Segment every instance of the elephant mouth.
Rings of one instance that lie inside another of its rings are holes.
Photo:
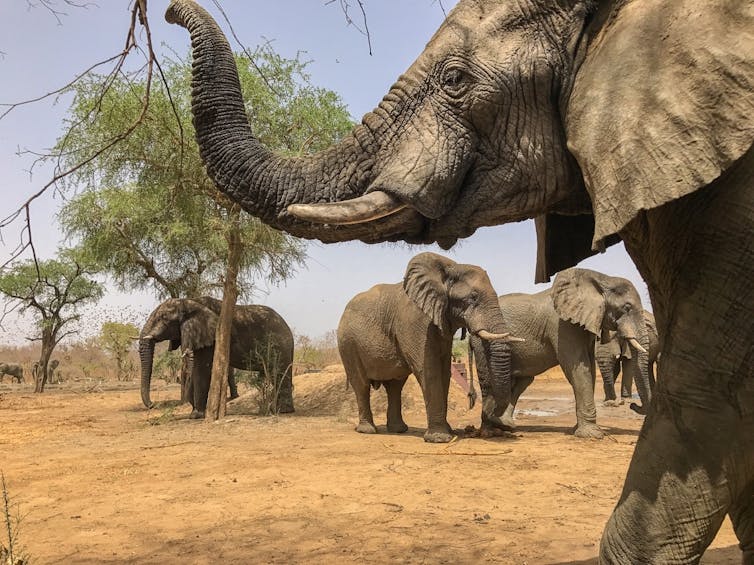
[[[314,224],[338,226],[370,225],[375,232],[369,237],[369,242],[402,240],[412,244],[428,244],[437,243],[442,249],[450,249],[459,239],[470,236],[476,231],[476,227],[471,225],[471,213],[462,218],[458,216],[458,205],[453,205],[437,218],[424,215],[414,204],[405,201],[385,190],[373,190],[361,196],[343,201],[311,204],[292,204],[287,207],[287,212],[298,219]],[[460,207],[468,212],[468,207]]]

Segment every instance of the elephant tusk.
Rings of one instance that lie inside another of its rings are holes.
[[[152,335],[147,335],[145,336],[137,338],[141,340],[144,341],[151,341],[154,339]]]
[[[356,198],[334,203],[308,204],[293,204],[288,206],[287,211],[297,218],[315,223],[338,225],[343,225],[363,223],[375,220],[395,213],[408,206],[383,191],[374,191]]]
[[[510,331],[502,334],[497,334],[489,332],[486,330],[480,330],[477,334],[477,336],[483,339],[488,340],[502,340],[508,342],[522,342],[526,340],[524,338],[514,337],[510,335]]]
[[[640,352],[646,354],[647,352],[645,348],[641,346],[637,339],[632,337],[627,339],[628,343],[635,349]]]

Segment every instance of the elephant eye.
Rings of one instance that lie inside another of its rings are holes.
[[[443,73],[441,82],[444,91],[452,97],[459,97],[465,92],[470,83],[471,76],[461,68],[454,66],[446,69]]]

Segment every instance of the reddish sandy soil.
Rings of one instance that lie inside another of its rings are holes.
[[[520,402],[519,429],[514,438],[465,438],[444,446],[423,443],[424,411],[418,387],[412,378],[404,392],[406,420],[412,428],[402,435],[364,435],[353,432],[356,413],[352,392],[344,390],[344,374],[337,369],[295,378],[297,414],[280,417],[250,416],[252,401],[247,395],[231,404],[229,418],[214,424],[188,420],[189,406],[174,407],[180,388],[153,382],[153,397],[159,407],[146,411],[135,388],[68,386],[36,396],[25,386],[0,384],[0,467],[21,517],[19,543],[37,563],[506,563],[516,564],[595,563],[602,528],[618,497],[641,422],[626,406],[599,409],[598,421],[610,434],[604,441],[580,440],[566,433],[575,422],[571,389],[557,372],[539,377]],[[741,562],[734,535],[727,520],[702,563],[717,564]],[[449,420],[457,429],[479,422],[479,407],[466,411],[464,392],[452,384]],[[373,392],[376,422],[384,424],[384,391]]]

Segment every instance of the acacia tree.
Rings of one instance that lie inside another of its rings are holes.
[[[224,302],[218,325],[208,418],[222,416],[224,384],[213,375],[227,379],[230,321],[237,296],[249,296],[258,277],[274,282],[286,279],[305,258],[304,242],[275,230],[246,214],[220,194],[207,176],[195,143],[190,108],[190,63],[168,58],[162,65],[165,87],[152,85],[151,100],[145,117],[129,137],[77,169],[62,182],[80,190],[60,211],[60,221],[68,237],[77,241],[83,253],[110,275],[122,289],[152,287],[160,297],[195,296],[221,290]],[[236,59],[244,95],[249,102],[249,118],[265,143],[281,152],[302,153],[323,149],[350,131],[353,123],[336,93],[309,85],[305,61],[281,58],[267,47],[256,52],[253,60],[239,55]],[[85,160],[92,147],[98,147],[142,112],[142,100],[148,85],[129,75],[114,78],[104,96],[96,88],[102,77],[89,76],[73,86],[74,100],[68,115],[68,131],[58,142],[55,154],[65,167]]]
[[[81,305],[97,301],[102,295],[102,286],[90,277],[95,273],[91,267],[87,267],[70,252],[62,252],[58,259],[36,262],[32,260],[17,263],[0,276],[0,293],[4,294],[12,309],[16,309],[21,313],[28,311],[34,316],[39,332],[27,339],[41,342],[41,350],[39,362],[41,369],[35,382],[35,392],[42,393],[47,380],[48,370],[48,363],[55,348],[63,338],[76,332],[67,328],[80,317],[78,310]]]
[[[110,322],[103,323],[98,341],[102,348],[112,356],[116,363],[116,377],[119,381],[127,379],[133,368],[129,359],[129,354],[134,348],[134,336],[138,334],[139,328],[130,323]]]

